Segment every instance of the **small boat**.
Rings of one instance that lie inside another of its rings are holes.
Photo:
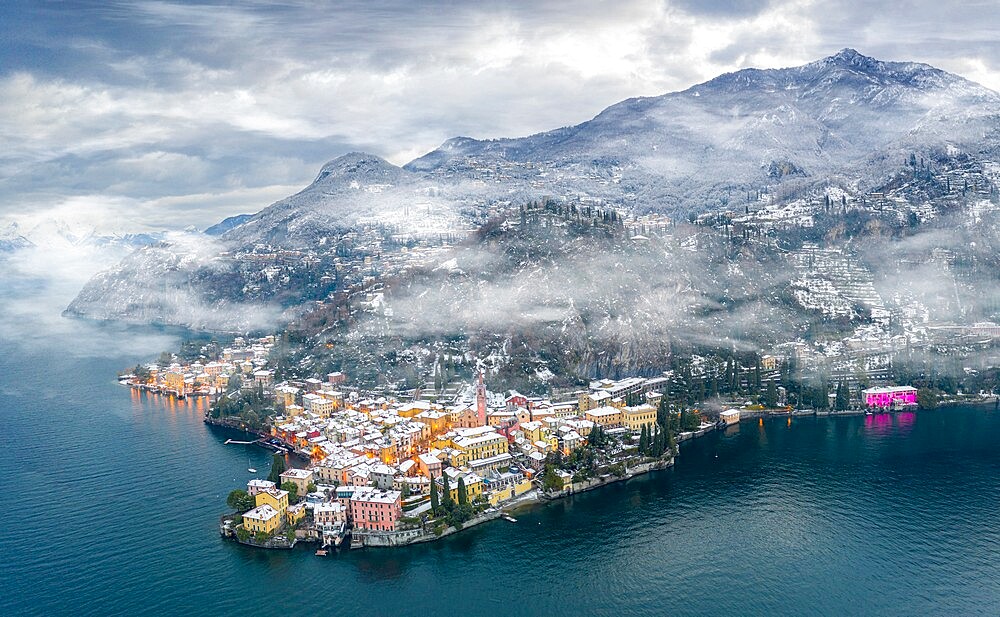
[[[249,456],[248,458],[248,466],[247,471],[250,473],[257,473],[257,470],[251,466]]]
[[[516,523],[517,519],[507,514],[505,514],[501,517],[505,520],[512,523]]]
[[[315,555],[318,556],[323,557],[327,556],[328,552],[328,551],[324,549],[320,549],[316,551]]]

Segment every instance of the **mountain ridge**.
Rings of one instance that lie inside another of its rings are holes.
[[[318,301],[342,284],[342,272],[357,269],[357,284],[375,276],[378,260],[396,260],[403,250],[428,248],[449,238],[462,238],[500,212],[540,199],[634,217],[652,212],[678,220],[710,212],[729,213],[762,203],[778,205],[832,193],[862,204],[868,192],[888,184],[906,164],[907,173],[935,176],[930,165],[950,166],[957,156],[980,158],[988,168],[1000,154],[1000,95],[958,76],[919,63],[883,62],[846,48],[831,56],[795,68],[747,69],[722,75],[679,92],[623,100],[580,124],[522,137],[491,140],[457,137],[400,167],[370,153],[350,152],[326,162],[308,187],[267,207],[217,236],[221,261],[180,247],[151,246],[91,281],[69,308],[72,314],[99,318],[156,315],[157,322],[170,323],[179,299],[173,291],[164,302],[158,273],[169,267],[171,284],[191,293],[201,316],[229,310],[240,302],[266,302],[268,315],[292,311],[296,302]],[[310,265],[297,268],[293,260],[308,257]],[[226,322],[202,317],[199,324]],[[357,259],[365,259],[365,268],[355,268]]]

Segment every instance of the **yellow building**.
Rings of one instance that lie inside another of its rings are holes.
[[[391,464],[395,462],[396,458],[396,447],[394,443],[387,443],[380,446],[379,451],[379,460],[386,464]]]
[[[630,430],[636,432],[640,432],[643,426],[650,427],[655,424],[656,418],[656,408],[651,405],[641,405],[633,407],[627,407],[622,410],[622,415],[621,423]]]
[[[603,407],[587,411],[585,417],[592,422],[603,427],[620,425],[622,422],[622,410],[612,407]]]
[[[438,411],[428,410],[420,413],[414,416],[415,421],[423,423],[429,427],[431,434],[437,435],[447,431],[449,421],[450,417],[448,413]]]
[[[547,452],[553,452],[558,449],[558,437],[554,434],[550,434],[543,437],[542,441],[544,441],[547,445]]]
[[[264,533],[273,534],[281,525],[282,517],[280,513],[268,504],[262,504],[243,514],[243,527],[252,533]],[[258,498],[262,494],[258,493]]]
[[[484,486],[482,478],[472,472],[461,476],[466,486],[467,497],[470,502],[475,498],[482,494]],[[458,477],[453,478],[449,478],[451,500],[457,503],[458,499]]]
[[[460,449],[456,448],[445,448],[443,452],[447,460],[450,462],[451,466],[458,467],[465,467],[470,459],[467,453]]]
[[[284,514],[288,507],[288,492],[283,490],[271,489],[270,490],[262,491],[255,495],[255,505],[258,507],[265,505],[269,506],[280,514]]]
[[[296,486],[297,491],[297,495],[302,496],[306,495],[310,484],[313,483],[313,472],[310,470],[292,468],[294,469],[288,469],[280,475],[281,485],[289,481]]]
[[[502,502],[507,501],[532,489],[533,485],[529,478],[523,478],[518,484],[508,485],[502,488],[488,494],[487,498],[490,504],[495,506]]]
[[[304,502],[299,504],[296,504],[289,507],[286,512],[286,516],[288,524],[293,526],[295,525],[304,518],[306,511]]]
[[[526,439],[532,442],[534,442],[542,439],[542,423],[537,421],[533,422],[527,422],[520,425],[520,427],[524,434]]]
[[[514,496],[518,496],[532,489],[532,484],[531,479],[526,477],[518,484],[514,485]]]
[[[611,396],[607,391],[601,390],[591,393],[589,392],[581,393],[578,398],[578,407],[580,412],[585,412],[609,404]]]
[[[429,401],[415,401],[403,405],[396,409],[397,415],[404,418],[412,418],[431,410],[432,407]]]
[[[453,440],[454,447],[460,450],[464,453],[467,460],[473,460],[487,458],[508,452],[508,440],[503,436],[494,432],[491,432],[480,435],[471,437],[459,437]]]
[[[164,379],[164,387],[179,394],[183,394],[185,391],[185,379],[183,373],[176,371],[170,371],[165,374]]]
[[[488,496],[488,500],[491,505],[496,506],[501,502],[509,500],[513,497],[513,486],[507,486],[499,490],[491,492]]]

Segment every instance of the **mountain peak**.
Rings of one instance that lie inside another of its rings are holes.
[[[863,60],[869,60],[874,59],[860,53],[856,49],[845,47],[829,58],[835,61],[853,62],[860,59]]]
[[[330,161],[323,166],[314,183],[317,183],[329,177],[361,176],[382,177],[394,176],[401,170],[386,160],[376,155],[362,152],[350,152]]]
[[[883,72],[886,68],[886,64],[878,59],[863,54],[852,48],[844,48],[835,54],[822,60],[821,63],[828,65],[834,65],[840,67],[860,69],[867,72]]]

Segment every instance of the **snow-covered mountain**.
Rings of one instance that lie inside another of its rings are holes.
[[[205,229],[203,233],[209,236],[218,236],[243,223],[254,216],[251,214],[240,214],[238,215],[230,216],[216,224]]]
[[[161,241],[166,235],[162,232],[137,233],[121,232],[101,233],[95,227],[86,224],[75,225],[65,220],[51,218],[24,224],[11,221],[0,234],[0,246],[9,247],[5,250],[17,250],[22,248],[37,247],[46,250],[60,250],[90,248],[96,249],[109,248],[128,250],[151,245]]]
[[[9,223],[6,228],[0,229],[0,253],[7,253],[31,247],[33,244],[26,238],[21,233],[20,227],[15,223]]]
[[[246,219],[229,221],[211,249],[162,243],[138,250],[115,268],[92,279],[69,309],[80,316],[193,325],[224,324],[238,329],[256,319],[225,320],[225,314],[273,315],[346,288],[361,288],[410,268],[405,252],[422,239],[461,238],[499,209],[545,197],[561,203],[615,208],[625,214],[657,212],[679,219],[691,213],[744,209],[751,196],[767,195],[771,205],[827,194],[831,186],[861,203],[869,191],[895,181],[902,167],[913,160],[912,172],[927,174],[929,190],[939,191],[925,162],[966,158],[985,168],[1000,162],[1000,96],[988,89],[925,64],[878,61],[849,49],[800,67],[766,70],[749,69],[727,74],[681,92],[622,101],[582,124],[521,138],[488,140],[458,137],[400,168],[372,154],[350,153],[327,163],[310,186]],[[185,302],[197,307],[197,322],[183,307]]]
[[[951,146],[970,153],[997,146],[1000,95],[972,82],[922,63],[883,62],[846,48],[835,55],[800,67],[768,70],[748,69],[723,75],[683,91],[655,97],[629,99],[608,108],[591,120],[578,125],[515,139],[479,140],[464,137],[448,140],[440,148],[405,165],[405,169],[438,175],[465,168],[505,167],[522,180],[545,174],[542,182],[555,190],[567,183],[642,210],[684,211],[724,205],[731,194],[789,181],[815,180],[837,175],[873,183],[886,172],[887,165],[912,152],[931,154]],[[540,165],[544,170],[525,168],[526,164]]]
[[[268,207],[222,235],[223,240],[242,246],[264,243],[290,248],[313,247],[324,238],[330,238],[362,224],[392,226],[404,231],[423,234],[443,232],[461,225],[455,204],[474,193],[474,189],[453,182],[445,183],[430,181],[422,174],[409,172],[373,155],[361,153],[349,153],[327,163],[312,183],[301,191]]]

